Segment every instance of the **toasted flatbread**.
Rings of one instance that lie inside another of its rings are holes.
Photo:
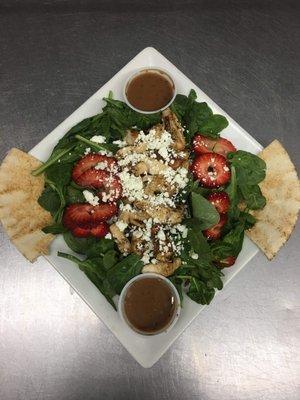
[[[254,211],[252,214],[256,217],[257,221],[253,228],[247,232],[248,237],[258,245],[270,261],[288,239],[295,226],[300,206],[300,185],[296,170],[286,151],[277,139],[276,139],[258,155],[266,162],[266,179],[259,185],[263,194],[266,198],[266,206],[261,210]]]
[[[31,175],[31,171],[39,167],[42,163],[32,156],[13,147],[9,152],[3,161],[0,167],[0,220],[11,241],[17,248],[29,261],[33,262],[39,255],[48,253],[48,249],[50,244],[55,237],[50,234],[45,234],[41,229],[53,222],[50,213],[46,211],[39,205],[37,201],[44,188],[44,176],[42,175],[35,177]]]

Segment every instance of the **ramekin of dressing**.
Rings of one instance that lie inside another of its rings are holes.
[[[174,80],[168,72],[160,68],[143,68],[136,71],[131,75],[130,75],[125,84],[123,92],[124,97],[127,104],[136,111],[148,114],[161,111],[169,106],[173,101],[176,95],[176,89]]]
[[[156,273],[147,273],[136,276],[127,283],[123,289],[119,298],[118,307],[118,311],[124,323],[130,327],[135,332],[142,335],[156,335],[164,332],[168,332],[176,323],[179,317],[180,311],[180,299],[177,290],[170,280]]]

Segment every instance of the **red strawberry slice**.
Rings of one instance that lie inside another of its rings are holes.
[[[193,143],[193,150],[194,150],[196,154],[202,154],[210,152],[212,152],[216,143],[216,140],[208,138],[203,135],[199,134],[198,134],[194,136]]]
[[[210,194],[207,198],[207,199],[216,209],[220,214],[225,213],[227,213],[229,208],[230,202],[230,201],[229,197],[227,193],[223,191],[219,192],[215,192]]]
[[[75,227],[85,227],[89,225],[91,221],[91,209],[94,207],[89,204],[82,203],[78,203],[76,204],[72,204],[66,207],[65,211],[64,212],[63,219],[62,221],[64,226],[69,229],[73,229]]]
[[[76,183],[80,185],[78,181],[78,179],[83,173],[89,169],[94,167],[98,164],[100,164],[100,168],[102,166],[104,167],[98,169],[104,169],[112,171],[113,169],[117,168],[117,162],[115,158],[102,155],[95,153],[90,153],[84,157],[79,160],[75,165],[72,172],[72,178]]]
[[[109,172],[103,170],[99,170],[92,168],[90,168],[84,172],[77,178],[76,183],[82,187],[91,188],[97,189],[103,186],[106,181],[108,181],[110,174]]]
[[[228,152],[236,152],[236,149],[234,145],[228,140],[224,138],[219,138],[216,143],[213,149],[214,152],[222,155],[226,157]]]
[[[90,228],[85,228],[77,226],[71,229],[72,234],[77,237],[85,238],[90,236],[90,232],[91,232]]]
[[[81,227],[74,227],[71,231],[74,236],[84,238],[92,236],[100,238],[104,237],[109,231],[108,223],[104,222],[100,222],[97,226],[89,228],[90,227],[85,228]]]
[[[101,222],[103,223],[100,223],[96,226],[92,228],[91,229],[91,235],[95,237],[102,238],[102,237],[106,236],[107,233],[109,233],[109,227],[107,223],[105,222]]]
[[[236,259],[237,258],[233,256],[229,256],[224,259],[220,260],[219,260],[215,262],[218,267],[221,268],[225,268],[230,267],[235,263]]]
[[[63,225],[67,228],[71,230],[78,227],[86,228],[96,226],[99,222],[103,222],[109,219],[113,216],[117,214],[117,208],[116,204],[112,203],[105,203],[95,206],[85,203],[79,203],[75,204],[72,204],[67,207],[64,212],[63,219]]]
[[[220,214],[220,219],[218,223],[212,227],[203,231],[204,236],[208,238],[207,239],[211,240],[215,240],[221,237],[222,229],[223,228],[227,221],[227,215],[225,214]]]
[[[224,138],[212,139],[211,139],[200,134],[196,134],[193,140],[193,150],[194,150],[196,154],[202,154],[210,152],[214,152],[222,155],[226,157],[227,153],[230,152],[235,152],[236,150],[235,146],[228,140]]]
[[[97,225],[100,222],[106,221],[108,220],[118,213],[118,208],[116,204],[114,203],[102,203],[94,207],[90,206],[94,209],[91,211],[92,215],[92,222],[93,226]]]
[[[213,153],[206,153],[197,156],[194,161],[191,168],[193,173],[195,177],[199,181],[201,185],[207,188],[216,188],[226,184],[230,179],[231,174],[229,167],[225,157],[219,154]]]
[[[113,175],[105,171],[92,168],[84,172],[77,180],[77,184],[86,188],[101,189],[101,192],[98,193],[98,196],[102,201],[107,202],[107,201],[114,202],[120,198],[122,194],[122,186],[119,177]]]
[[[122,185],[119,177],[111,175],[108,180],[104,184],[101,192],[98,193],[98,197],[104,202],[115,202],[122,197]]]

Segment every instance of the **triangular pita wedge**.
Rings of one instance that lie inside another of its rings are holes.
[[[55,236],[42,232],[42,228],[52,223],[52,216],[40,206],[37,201],[44,188],[44,176],[42,175],[35,177],[31,175],[31,171],[39,167],[42,163],[32,156],[17,149],[13,148],[9,152],[3,161],[0,167],[0,220],[10,239],[17,248],[29,261],[33,262],[39,255],[48,253],[48,248]]]
[[[266,162],[266,178],[259,185],[263,194],[266,198],[266,206],[261,210],[253,211],[252,214],[256,217],[257,221],[253,228],[247,232],[248,237],[256,243],[270,260],[274,257],[281,247],[288,239],[295,226],[300,206],[300,185],[295,168],[286,151],[277,139],[276,139],[258,155]]]

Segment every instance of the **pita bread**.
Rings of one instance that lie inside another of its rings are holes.
[[[43,233],[41,229],[53,222],[50,213],[46,211],[39,205],[37,201],[44,188],[44,176],[42,175],[35,177],[31,175],[31,171],[39,167],[42,163],[32,156],[13,147],[9,152],[3,161],[0,167],[0,220],[11,241],[17,248],[29,261],[33,262],[39,255],[48,253],[48,248],[55,236]]]
[[[274,140],[271,144],[262,151],[259,155],[266,163],[267,167],[265,180],[259,185],[263,194],[266,198],[266,206],[261,210],[253,211],[252,214],[256,217],[257,221],[253,228],[247,232],[247,236],[258,245],[270,261],[274,257],[282,246],[289,238],[295,226],[300,206],[300,185],[295,168],[286,151],[278,140]]]

